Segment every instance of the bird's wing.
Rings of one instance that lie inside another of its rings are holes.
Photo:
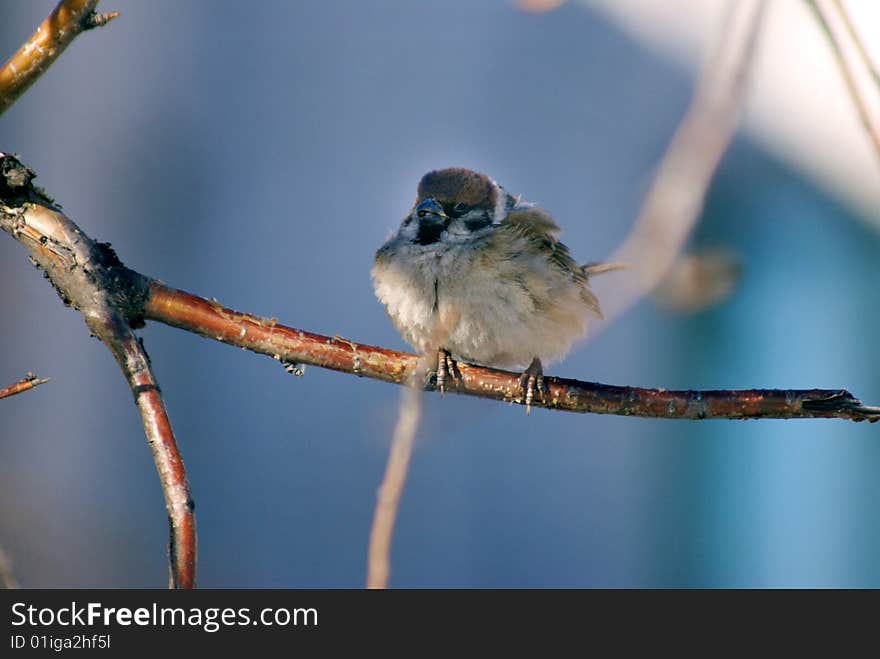
[[[549,213],[538,207],[513,208],[501,223],[521,233],[525,236],[545,236],[555,242],[555,237],[561,230]]]
[[[557,236],[561,230],[549,213],[537,207],[510,210],[506,218],[500,223],[499,229],[513,232],[518,237],[531,243],[541,251],[545,252],[550,262],[570,274],[576,279],[586,281],[586,274],[580,265],[572,258],[568,249],[564,244],[558,241]]]
[[[499,225],[499,231],[513,231],[515,236],[530,243],[547,257],[548,262],[569,276],[580,285],[580,295],[585,305],[601,318],[601,313],[598,301],[588,286],[588,277],[595,272],[578,264],[571,256],[569,249],[556,238],[561,230],[549,213],[537,207],[512,209]]]

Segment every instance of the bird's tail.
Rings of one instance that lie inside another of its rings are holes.
[[[585,264],[581,267],[584,273],[587,277],[625,269],[629,266],[623,263],[610,263],[594,262]]]

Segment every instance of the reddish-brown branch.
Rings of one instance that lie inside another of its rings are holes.
[[[28,373],[25,378],[9,386],[0,389],[0,399],[12,396],[34,388],[49,381],[49,379],[47,378],[42,379],[32,373]]]
[[[8,60],[0,71],[0,115],[4,112],[47,70],[76,37],[84,31],[101,26],[118,16],[118,12],[96,15],[95,10],[99,0],[61,0],[55,8],[26,43]]]
[[[533,402],[535,406],[568,411],[675,419],[830,418],[876,421],[880,416],[880,408],[866,407],[848,392],[840,389],[676,391],[601,384],[546,376],[549,393],[545,400]],[[151,281],[144,311],[144,317],[288,362],[304,363],[402,385],[419,362],[416,355],[358,343],[338,337],[329,337],[278,324],[276,320],[262,318],[223,307],[218,303]],[[522,404],[518,373],[461,363],[459,367],[462,378],[456,393]],[[434,389],[429,382],[425,389]]]

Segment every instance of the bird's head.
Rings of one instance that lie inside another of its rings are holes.
[[[400,231],[402,236],[419,245],[430,245],[440,242],[452,244],[468,242],[484,235],[503,219],[516,202],[496,182],[486,175],[462,168],[451,168],[429,172],[420,180],[416,201],[411,211],[404,220]]]

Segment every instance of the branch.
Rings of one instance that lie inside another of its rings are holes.
[[[52,12],[31,37],[5,64],[0,71],[0,114],[6,111],[54,62],[74,39],[84,31],[104,25],[118,16],[118,12],[96,15],[95,10],[99,0],[61,0]]]
[[[873,90],[875,96],[880,86],[880,81],[846,11],[839,0],[806,0],[828,40],[860,119],[873,145],[877,155],[880,156],[880,114],[872,110],[867,99],[872,93],[870,85],[871,79],[878,88]],[[859,60],[864,68],[860,69]]]
[[[49,381],[49,379],[47,378],[42,379],[32,373],[28,373],[25,378],[9,386],[0,389],[0,399],[12,396],[34,388]]]
[[[768,389],[695,391],[688,390],[674,391],[602,384],[545,376],[549,394],[541,401],[534,401],[533,406],[565,411],[672,419],[829,418],[876,421],[880,415],[880,408],[865,407],[847,391],[838,389],[780,390]],[[270,356],[282,362],[303,363],[402,385],[417,367],[419,358],[415,355],[357,343],[340,337],[329,337],[278,324],[276,319],[262,318],[223,307],[218,303],[150,281],[150,293],[144,311],[144,319],[157,321],[215,340]],[[453,393],[524,405],[518,373],[458,362],[461,378]],[[424,388],[432,392],[435,386],[429,381]]]
[[[185,468],[177,447],[175,438],[159,387],[150,367],[149,357],[131,328],[116,327],[120,331],[117,336],[99,335],[119,363],[134,395],[157,470],[159,474],[168,513],[170,533],[169,542],[169,561],[170,565],[169,588],[190,589],[195,587],[195,580],[197,556],[197,542],[194,511],[195,506],[187,479]]]
[[[141,313],[148,291],[148,281],[140,275],[124,267],[108,244],[97,243],[83,233],[32,181],[35,174],[14,157],[0,154],[0,227],[14,237],[29,251],[32,262],[43,271],[65,303],[81,312],[91,333],[103,342],[117,360],[133,392],[160,477],[171,527],[171,583],[172,587],[189,588],[194,586],[195,575],[196,534],[192,500],[183,465],[148,358],[132,329],[143,325]]]

